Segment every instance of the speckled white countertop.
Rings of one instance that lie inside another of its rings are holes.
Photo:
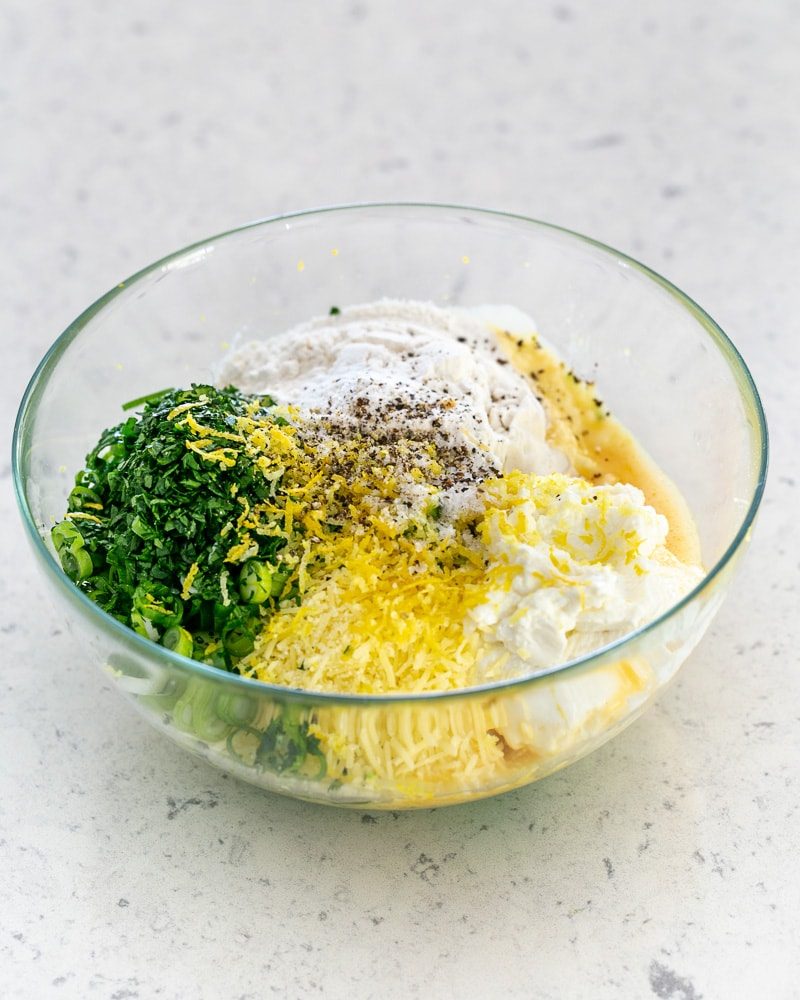
[[[0,996],[12,998],[195,999],[327,996],[717,999],[800,996],[800,685],[798,591],[800,220],[800,8],[793,2],[510,2],[210,2],[4,0],[0,14],[0,405],[2,416],[0,527]],[[593,234],[659,269],[710,310],[741,348],[763,392],[772,430],[772,474],[753,548],[723,610],[675,684],[654,709],[600,752],[537,786],[467,807],[397,815],[339,812],[270,797],[172,749],[113,692],[40,605],[40,583],[12,500],[8,448],[11,421],[26,381],[49,343],[86,304],[135,269],[172,249],[250,218],[323,203],[396,198],[457,201],[515,210]]]

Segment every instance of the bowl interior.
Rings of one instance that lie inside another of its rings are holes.
[[[123,402],[162,388],[212,380],[218,359],[237,341],[274,336],[294,324],[330,309],[386,297],[428,300],[440,305],[509,304],[533,316],[538,329],[577,373],[596,382],[598,393],[681,490],[693,513],[708,570],[724,558],[752,519],[764,479],[766,447],[763,413],[747,369],[728,340],[696,305],[644,267],[594,242],[547,225],[501,214],[451,207],[396,205],[332,209],[257,223],[181,251],[124,282],[83,314],[58,340],[35,376],[20,412],[14,465],[23,508],[44,540],[53,521],[62,516],[73,476],[103,428],[119,421]]]

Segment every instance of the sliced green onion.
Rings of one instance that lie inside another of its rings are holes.
[[[205,742],[214,743],[226,738],[230,729],[228,723],[218,717],[216,710],[216,686],[206,681],[195,681],[188,684],[184,693],[176,703],[173,712],[173,722],[178,728],[191,733]]]
[[[120,459],[124,457],[125,451],[124,445],[120,443],[115,443],[103,447],[97,454],[98,459],[109,464],[115,465]]]
[[[56,551],[60,553],[65,548],[70,550],[81,549],[84,545],[84,540],[78,528],[70,521],[65,520],[58,523],[51,529],[51,538]]]
[[[254,699],[244,695],[222,694],[217,697],[217,713],[219,717],[233,726],[246,727],[253,721],[258,710],[258,704]]]
[[[77,485],[71,491],[68,498],[68,506],[70,511],[78,511],[82,510],[84,506],[89,505],[102,506],[101,500],[98,494],[93,490],[85,486]]]
[[[134,631],[145,638],[152,639],[154,630],[153,627],[137,610],[133,609],[130,613],[130,624]]]
[[[179,598],[169,592],[165,586],[145,582],[136,588],[133,595],[133,603],[135,610],[139,612],[142,617],[156,625],[167,628],[180,623],[183,612],[183,606]]]
[[[243,657],[252,652],[254,645],[254,636],[251,630],[243,626],[235,626],[227,632],[223,640],[224,646],[226,650],[232,657],[239,658]]]
[[[161,640],[162,644],[168,649],[174,652],[187,657],[191,657],[194,646],[193,639],[191,633],[185,629],[179,626],[172,626],[166,630]]]
[[[76,582],[89,578],[93,571],[93,564],[90,554],[81,546],[69,549],[63,547],[59,554],[61,564],[66,574]]]
[[[273,574],[269,566],[260,560],[251,559],[246,562],[241,571],[239,579],[239,591],[243,600],[249,603],[262,604],[272,595]]]

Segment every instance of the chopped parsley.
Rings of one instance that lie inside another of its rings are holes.
[[[180,653],[231,671],[252,649],[257,628],[282,599],[292,598],[292,566],[284,561],[287,540],[275,526],[281,524],[278,513],[254,526],[245,517],[250,508],[269,500],[278,505],[280,475],[265,476],[254,453],[241,445],[240,420],[256,420],[265,427],[286,425],[270,397],[248,396],[231,387],[219,390],[207,385],[194,385],[188,390],[166,390],[131,402],[144,405],[142,412],[105,431],[76,478],[66,517],[52,528],[52,539],[65,571],[95,603],[136,631]]]

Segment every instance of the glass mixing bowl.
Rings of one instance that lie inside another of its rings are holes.
[[[270,790],[314,801],[392,809],[440,805],[491,795],[532,782],[580,758],[628,725],[672,678],[716,613],[751,531],[765,480],[767,448],[764,414],[750,374],[733,345],[709,316],[670,283],[637,262],[593,240],[546,224],[507,214],[452,206],[392,204],[331,208],[256,222],[178,251],[121,283],[87,310],[58,338],[37,369],[21,403],[14,438],[13,473],[20,509],[38,561],[87,661],[98,664],[147,719],[175,742],[237,776]],[[538,329],[576,373],[595,380],[602,398],[680,489],[696,520],[707,575],[689,595],[648,626],[578,660],[519,679],[453,692],[375,697],[299,692],[218,671],[149,642],[101,611],[64,575],[49,541],[49,527],[62,517],[73,478],[102,429],[121,420],[120,404],[158,389],[211,380],[215,364],[235,338],[267,338],[334,306],[367,302],[384,296],[463,306],[508,303],[535,317]],[[319,750],[321,735],[337,747],[335,768]]]

